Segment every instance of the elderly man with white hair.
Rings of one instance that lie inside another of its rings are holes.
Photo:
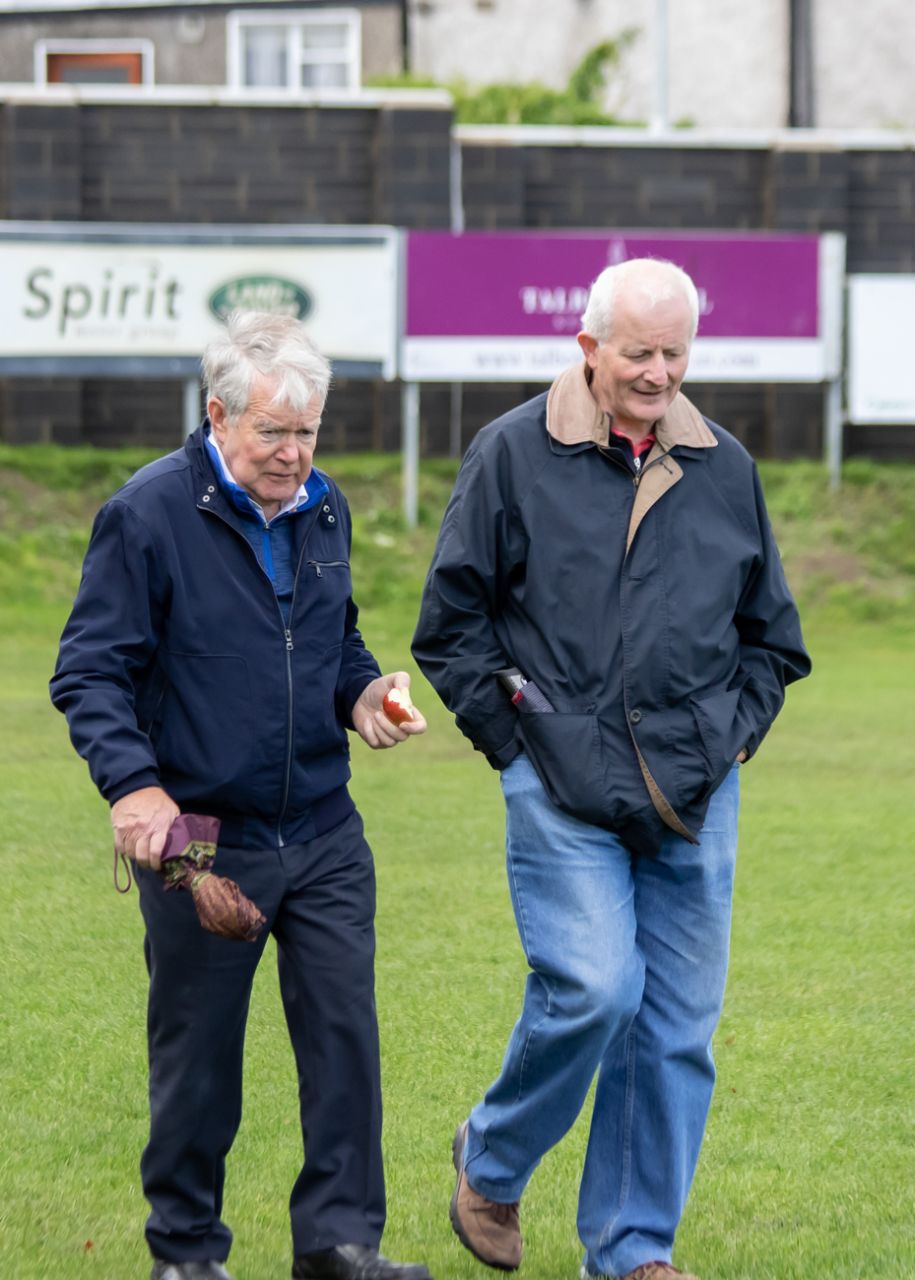
[[[406,672],[383,675],[361,639],[351,590],[349,510],[334,480],[312,466],[331,370],[296,319],[256,312],[234,315],[203,355],[208,417],[183,448],[143,468],[104,505],[96,520],[76,601],[62,638],[51,695],[111,812],[116,851],[133,860],[139,885],[150,983],[148,1021],[151,1126],[141,1166],[153,1280],[224,1280],[232,1234],[222,1218],[225,1161],[241,1119],[244,1034],[252,981],[269,933],[276,939],[281,993],[298,1071],[304,1164],[290,1196],[294,1276],[299,1280],[431,1280],[425,1266],[392,1262],[378,1253],[385,1217],[378,1040],[373,975],[375,886],[372,856],[348,788],[348,729],[374,748],[391,748],[426,729],[420,712],[401,726],[384,714],[385,693],[410,685]],[[208,815],[221,823],[214,870],[237,883],[266,919],[258,941],[233,941],[201,930],[189,895],[168,892],[159,868],[168,833],[179,813]]]
[[[481,430],[466,454],[432,560],[413,646],[415,657],[466,735],[502,775],[510,894],[530,976],[499,1076],[454,1135],[451,1222],[464,1247],[489,1266],[514,1271],[522,1259],[519,1200],[540,1159],[572,1126],[596,1077],[595,1101],[579,1197],[578,1228],[584,1247],[583,1275],[645,1280],[683,1276],[672,1263],[674,1240],[698,1158],[714,1081],[711,1042],[724,994],[737,834],[739,765],[753,756],[782,705],[786,685],[811,669],[751,458],[733,436],[701,415],[681,391],[700,310],[694,283],[671,263],[641,259],[607,268],[594,282],[578,339],[583,358],[542,394]]]

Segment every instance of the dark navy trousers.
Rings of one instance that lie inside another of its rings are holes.
[[[355,812],[334,829],[303,844],[260,850],[219,847],[213,870],[237,881],[269,921],[257,943],[230,941],[205,932],[199,924],[189,892],[163,889],[159,875],[138,869],[150,985],[148,1013],[151,1134],[141,1162],[143,1189],[151,1207],[145,1234],[153,1255],[171,1261],[227,1258],[233,1235],[221,1218],[225,1161],[241,1120],[243,1044],[252,982],[269,930],[276,940],[281,994],[298,1072],[300,1109],[305,1159],[289,1201],[295,1255],[349,1242],[378,1247],[385,1224],[385,1199],[381,1147],[380,1068],[374,990],[375,871],[359,815]]]

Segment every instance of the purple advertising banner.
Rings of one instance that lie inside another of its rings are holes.
[[[700,337],[813,338],[818,336],[818,237],[814,235],[686,234],[658,235],[619,231],[603,234],[409,232],[407,248],[406,336],[478,336],[554,337],[577,334],[591,282],[606,266],[634,257],[665,258],[677,263],[693,278],[701,297]]]
[[[700,324],[691,355],[689,376],[693,381],[816,382],[836,376],[840,357],[841,299],[844,247],[841,237],[755,233],[650,233],[620,230],[601,234],[586,232],[407,233],[404,334],[401,346],[401,375],[409,381],[476,381],[549,380],[582,356],[575,342],[591,284],[606,266],[642,256],[672,260],[691,274],[700,296]]]

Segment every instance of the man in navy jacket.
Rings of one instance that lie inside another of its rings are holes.
[[[469,448],[442,526],[423,599],[413,653],[468,737],[500,772],[506,805],[509,881],[516,918],[531,973],[500,1076],[455,1134],[452,1223],[463,1244],[483,1263],[512,1271],[522,1257],[518,1202],[537,1163],[574,1123],[596,1074],[598,1083],[577,1214],[586,1275],[658,1280],[680,1274],[671,1262],[674,1239],[697,1160],[714,1080],[711,1043],[724,992],[737,829],[738,765],[752,757],[782,705],[786,685],[810,669],[752,461],[734,437],[705,419],[680,392],[698,319],[698,297],[690,277],[669,263],[638,259],[608,269],[595,281],[578,339],[584,359],[539,396],[483,429]]]
[[[381,704],[389,689],[409,686],[407,672],[383,675],[361,639],[351,591],[349,511],[338,486],[311,465],[331,372],[297,320],[260,313],[236,314],[203,356],[208,418],[182,449],[142,469],[99,511],[74,608],[63,634],[51,695],[111,812],[116,850],[135,863],[145,925],[149,976],[150,1137],[141,1164],[154,1280],[223,1279],[232,1235],[221,1219],[225,1160],[240,1122],[243,1039],[252,980],[269,931],[276,938],[281,992],[298,1069],[305,1162],[290,1199],[295,1277],[341,1280],[430,1280],[425,1266],[394,1263],[378,1253],[385,1215],[377,1025],[374,1000],[374,869],[360,818],[349,795],[348,728],[373,748],[391,748],[427,727],[420,713],[401,727],[389,721]],[[222,822],[215,871],[235,880],[266,916],[267,926],[256,943],[228,941],[201,930],[189,894],[165,892],[158,870],[168,830],[179,812],[213,815]]]

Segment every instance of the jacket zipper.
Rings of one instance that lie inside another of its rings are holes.
[[[319,562],[312,560],[308,560],[307,565],[314,568],[316,576],[319,578],[323,577],[322,569],[332,567],[348,567],[349,562],[340,560],[332,561]]]
[[[244,543],[255,558],[256,567],[266,579],[271,588],[279,617],[285,646],[287,686],[287,736],[283,794],[276,825],[278,847],[285,847],[285,842],[282,835],[282,826],[290,790],[293,750],[294,720],[293,698],[294,692],[292,657],[295,646],[291,628],[287,625],[273,584],[258,560],[253,548],[246,538],[235,529],[230,522],[212,507],[203,507],[198,503],[198,509],[217,517]],[[290,619],[293,615],[297,588],[308,540],[317,519],[316,515],[303,539],[295,574],[290,605]],[[317,562],[311,561],[307,563],[317,566]]]
[[[276,830],[278,847],[284,847],[284,840],[282,834],[282,824],[288,800],[290,786],[293,748],[294,720],[293,702],[294,692],[292,658],[294,647],[292,631],[285,623],[280,609],[285,641],[287,688],[287,745],[283,794],[277,822]],[[289,612],[291,618],[295,597],[295,583]]]
[[[291,628],[286,625],[277,597],[277,605],[283,625],[286,650],[287,689],[288,709],[286,766],[283,795],[276,828],[278,847],[284,847],[285,843],[282,833],[282,824],[288,802],[291,780],[294,740],[294,690],[292,656],[294,649],[294,643]],[[289,612],[290,620],[294,615],[295,600],[300,574],[303,566],[306,549],[315,520],[308,529],[303,539],[295,574]],[[306,562],[316,567],[317,576],[321,577],[320,566],[314,561]],[[330,563],[346,563],[344,562],[326,562]]]

